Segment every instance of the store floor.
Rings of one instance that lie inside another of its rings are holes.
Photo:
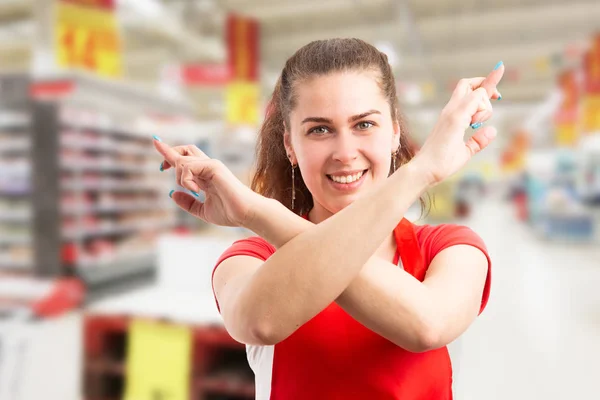
[[[492,258],[493,274],[491,298],[486,310],[456,345],[451,348],[456,369],[455,380],[456,398],[460,400],[551,399],[577,399],[600,398],[600,366],[598,362],[600,355],[600,247],[546,242],[537,238],[529,228],[515,219],[511,209],[504,204],[487,201],[480,205],[471,218],[465,222],[484,238]]]

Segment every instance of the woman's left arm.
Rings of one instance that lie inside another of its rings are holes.
[[[385,260],[372,258],[336,301],[344,310],[363,325],[401,347],[414,352],[422,352],[438,348],[450,343],[463,333],[478,315],[481,305],[483,292],[488,270],[488,260],[482,251],[475,247],[467,245],[456,245],[444,249],[435,256],[430,264],[425,280],[421,282],[400,268]]]

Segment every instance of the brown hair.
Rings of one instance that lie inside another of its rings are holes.
[[[405,123],[399,111],[394,77],[386,55],[371,45],[359,39],[329,39],[311,42],[300,49],[287,61],[274,90],[265,119],[258,136],[256,151],[256,169],[251,184],[252,190],[264,196],[275,199],[291,209],[292,199],[292,166],[287,156],[284,144],[284,124],[289,125],[289,114],[296,104],[294,89],[298,83],[316,76],[322,76],[333,72],[356,71],[373,71],[379,74],[378,83],[384,95],[388,99],[392,118],[400,126],[400,147],[396,154],[397,167],[409,161],[415,155],[408,139]],[[295,172],[295,191],[294,212],[301,215],[308,213],[313,206],[313,197],[305,185],[299,167]],[[389,173],[393,173],[392,166]]]

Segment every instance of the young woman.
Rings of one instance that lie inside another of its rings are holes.
[[[259,236],[237,241],[221,256],[213,273],[213,286],[218,307],[230,336],[247,345],[248,361],[256,374],[256,399],[437,399],[451,399],[452,371],[446,345],[462,334],[487,304],[490,282],[490,261],[483,241],[469,228],[454,225],[416,226],[402,217],[423,192],[458,171],[476,153],[487,146],[496,134],[495,128],[480,125],[492,116],[491,99],[500,97],[496,87],[505,71],[501,62],[486,78],[461,79],[432,132],[416,156],[411,153],[398,107],[393,76],[385,55],[359,39],[337,39],[312,42],[301,49],[286,62],[258,137],[257,166],[251,189],[242,184],[219,160],[210,159],[194,146],[171,147],[157,139],[154,145],[164,157],[163,169],[176,167],[178,184],[194,192],[205,191],[205,202],[183,192],[170,192],[177,205],[208,223],[249,228]],[[465,128],[474,128],[474,136],[464,141]]]

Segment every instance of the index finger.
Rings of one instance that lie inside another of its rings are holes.
[[[179,153],[163,142],[157,140],[153,140],[154,145],[157,150],[161,153],[167,162],[172,165],[175,165],[177,161],[181,156]]]
[[[481,87],[485,88],[487,93],[490,98],[496,94],[496,86],[498,85],[502,78],[505,70],[504,65],[501,60],[488,75],[482,83]]]

